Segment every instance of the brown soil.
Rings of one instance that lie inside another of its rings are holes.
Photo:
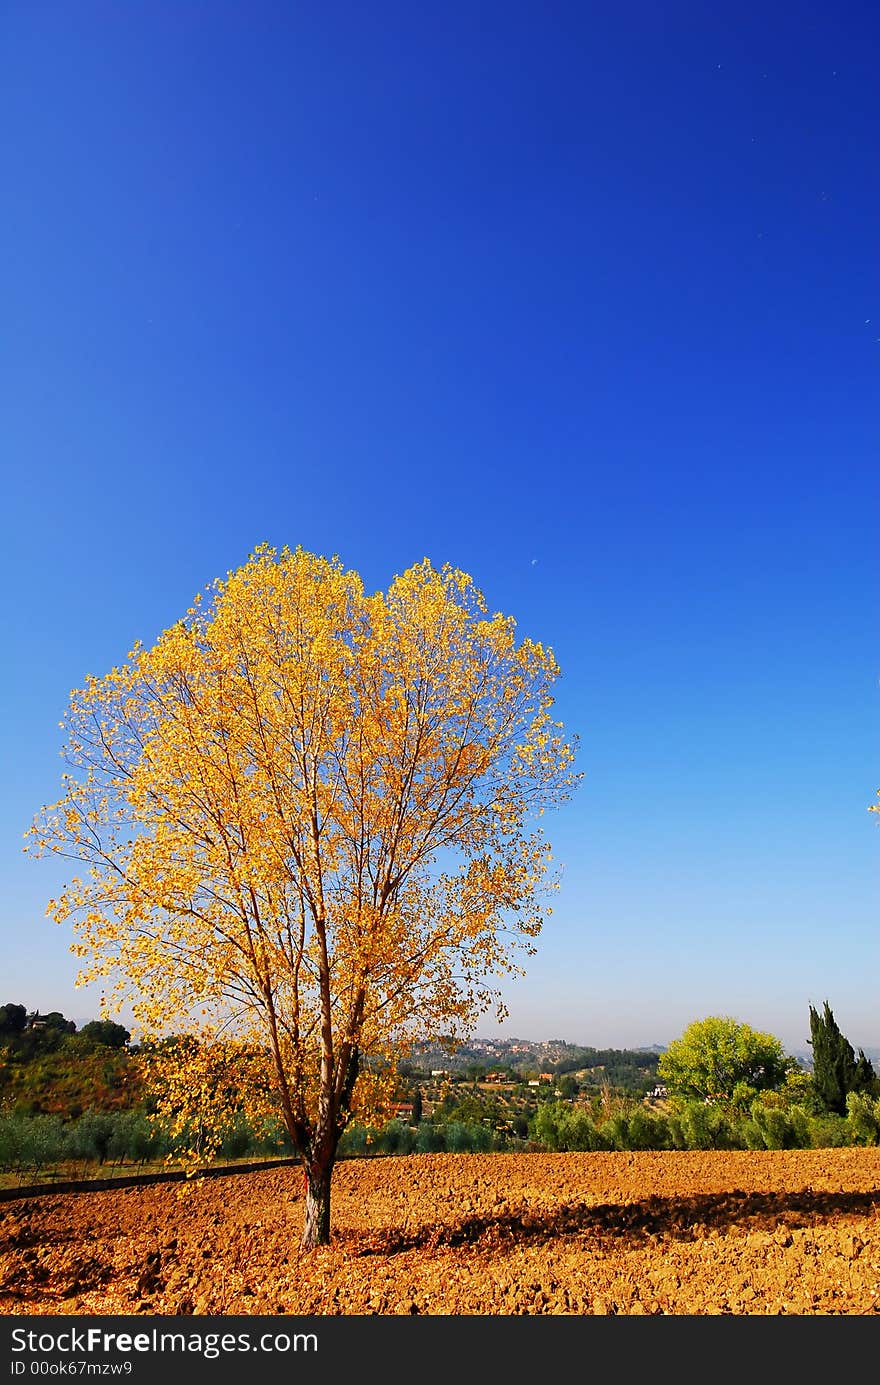
[[[344,1162],[334,1174],[333,1244],[310,1253],[298,1250],[303,1210],[301,1174],[290,1167],[200,1181],[34,1198],[0,1207],[0,1313],[7,1314],[554,1314],[866,1314],[880,1312],[880,1148],[807,1151],[607,1154],[429,1155]]]

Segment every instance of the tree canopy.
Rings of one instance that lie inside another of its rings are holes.
[[[25,1006],[13,1003],[7,1003],[0,1007],[0,1036],[20,1035],[25,1029],[27,1020],[27,1011]]]
[[[339,560],[265,546],[217,583],[149,648],[137,643],[124,663],[72,693],[62,799],[39,815],[33,830],[37,850],[61,853],[78,869],[48,910],[58,922],[73,921],[82,982],[102,980],[111,1004],[128,1000],[145,1035],[186,1027],[201,1038],[200,1064],[226,1063],[232,1043],[249,1052],[267,1055],[274,1093],[308,1176],[305,1244],[329,1239],[330,1176],[340,1135],[381,1067],[417,1036],[465,1033],[500,997],[497,979],[533,950],[545,913],[543,891],[555,884],[539,817],[574,788],[574,743],[550,714],[558,666],[551,650],[516,635],[514,618],[491,613],[467,573],[421,561],[372,596]],[[211,1042],[220,1045],[216,1062],[204,1056]]]
[[[845,1116],[847,1109],[847,1096],[849,1092],[870,1091],[874,1086],[875,1074],[871,1063],[860,1048],[858,1059],[852,1046],[842,1034],[826,999],[821,1014],[810,1004],[809,1011],[811,1037],[810,1042],[813,1052],[813,1083],[815,1092],[824,1109]]]
[[[657,1074],[673,1096],[731,1099],[739,1083],[758,1090],[776,1088],[782,1085],[788,1072],[795,1066],[795,1060],[787,1056],[780,1041],[772,1035],[755,1031],[748,1025],[733,1018],[712,1016],[692,1023],[660,1056]]]
[[[81,1027],[79,1034],[80,1038],[105,1047],[116,1049],[123,1049],[129,1041],[131,1036],[130,1031],[120,1024],[108,1019],[90,1021]]]

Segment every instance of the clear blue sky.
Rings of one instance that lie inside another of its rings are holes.
[[[96,1006],[75,988],[68,934],[43,916],[59,876],[20,851],[33,812],[58,795],[60,719],[70,691],[175,621],[198,589],[265,541],[339,555],[374,590],[421,557],[462,566],[522,631],[553,646],[563,669],[557,711],[581,741],[578,797],[547,822],[564,880],[526,978],[507,988],[510,1023],[480,1031],[624,1047],[669,1042],[693,1019],[728,1013],[804,1049],[810,1004],[827,1000],[853,1044],[880,1047],[877,817],[866,810],[880,787],[878,612],[880,253],[880,14],[867,4],[446,3],[48,3],[7,0],[0,18],[3,534],[2,903],[0,919],[0,998],[87,1019]]]

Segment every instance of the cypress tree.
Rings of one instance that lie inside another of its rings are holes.
[[[851,1091],[867,1090],[874,1081],[873,1067],[861,1049],[857,1060],[852,1046],[841,1032],[826,999],[821,1017],[813,1005],[809,1007],[811,1039],[810,1043],[813,1050],[813,1082],[816,1093],[825,1109],[840,1115],[846,1115],[846,1096]]]
[[[856,1067],[855,1080],[853,1090],[860,1092],[876,1091],[877,1076],[871,1062],[860,1048]]]

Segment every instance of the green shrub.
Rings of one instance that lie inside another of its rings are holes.
[[[701,1102],[690,1102],[681,1106],[677,1112],[677,1128],[680,1134],[682,1148],[692,1150],[709,1149],[713,1147],[713,1140],[709,1117],[710,1108]]]
[[[785,1110],[768,1106],[756,1100],[751,1107],[752,1123],[760,1134],[764,1148],[779,1150],[793,1148],[796,1144],[795,1130],[789,1115]]]
[[[7,1171],[36,1173],[61,1162],[66,1152],[65,1128],[57,1117],[48,1115],[26,1116],[15,1116],[0,1118],[0,1167]]]
[[[22,1122],[22,1117],[4,1116],[0,1118],[0,1170],[7,1171],[13,1171],[18,1167],[20,1146],[20,1139],[19,1128]]]
[[[73,1158],[96,1161],[100,1167],[104,1164],[109,1154],[115,1128],[115,1118],[108,1112],[88,1110],[69,1128],[67,1144],[69,1153]]]
[[[392,1119],[385,1124],[377,1134],[373,1146],[374,1152],[391,1155],[403,1155],[411,1153],[415,1145],[416,1131],[397,1119]]]
[[[586,1111],[579,1109],[572,1109],[563,1125],[564,1139],[563,1148],[567,1150],[588,1152],[593,1151],[608,1150],[611,1146],[608,1140],[593,1117]]]
[[[357,1157],[366,1153],[368,1132],[366,1127],[358,1124],[351,1124],[346,1128],[341,1137],[338,1148],[338,1152],[341,1157]]]
[[[791,1121],[794,1134],[793,1148],[811,1148],[810,1124],[811,1118],[810,1111],[801,1105],[793,1105],[789,1110],[789,1117]]]
[[[445,1148],[451,1152],[465,1152],[470,1150],[470,1129],[463,1122],[451,1121],[444,1125]]]
[[[220,1157],[227,1159],[236,1159],[245,1157],[249,1153],[254,1153],[254,1140],[253,1133],[244,1115],[239,1115],[224,1133],[218,1153]]]
[[[415,1151],[421,1153],[427,1153],[442,1152],[446,1146],[442,1128],[436,1127],[431,1123],[423,1120],[418,1128],[415,1147]]]
[[[622,1151],[629,1148],[628,1140],[629,1136],[627,1115],[622,1112],[616,1112],[600,1125],[599,1131],[607,1149]]]
[[[850,1091],[846,1097],[847,1113],[846,1121],[849,1128],[851,1142],[857,1145],[872,1146],[880,1143],[880,1100],[876,1100],[868,1093]]]
[[[643,1106],[638,1106],[628,1116],[628,1148],[632,1150],[662,1150],[671,1148],[671,1140],[668,1122],[663,1115],[653,1113]]]
[[[732,1095],[732,1106],[741,1113],[747,1114],[758,1095],[757,1088],[742,1081],[735,1084]]]
[[[834,1114],[828,1113],[813,1116],[810,1120],[810,1148],[834,1148],[847,1146],[851,1142],[849,1136],[850,1132],[848,1127],[846,1118]]]
[[[744,1148],[751,1150],[761,1150],[766,1149],[763,1128],[753,1119],[749,1118],[741,1125],[741,1130]]]
[[[747,1148],[745,1123],[739,1118],[734,1110],[721,1103],[707,1103],[703,1101],[681,1102],[669,1117],[667,1122],[670,1148],[697,1150],[720,1149]]]
[[[472,1124],[470,1131],[469,1151],[485,1153],[491,1151],[493,1143],[493,1131],[484,1124]]]
[[[142,1112],[131,1111],[117,1113],[114,1117],[114,1125],[108,1152],[112,1159],[141,1164],[161,1158],[164,1151],[164,1139],[161,1130]]]
[[[535,1139],[541,1143],[545,1149],[554,1152],[569,1147],[565,1144],[563,1132],[565,1120],[570,1109],[561,1103],[553,1102],[546,1102],[539,1105],[531,1124],[531,1131]]]

